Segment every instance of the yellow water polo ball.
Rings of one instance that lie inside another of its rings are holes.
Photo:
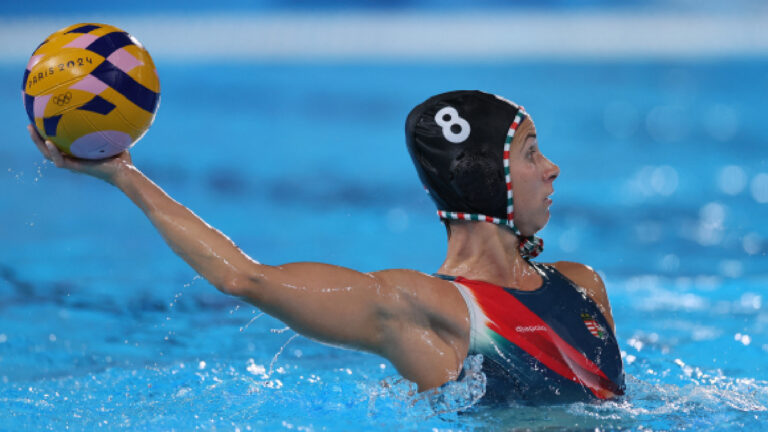
[[[64,28],[50,35],[33,53],[25,70],[23,82],[23,100],[28,117],[42,137],[52,141],[62,152],[82,159],[100,159],[113,156],[131,147],[144,135],[153,122],[160,99],[160,84],[155,66],[148,52],[137,39],[121,29],[105,24],[83,23]]]

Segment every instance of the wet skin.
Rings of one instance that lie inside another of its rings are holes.
[[[41,153],[58,167],[104,180],[122,192],[140,208],[176,254],[223,293],[239,297],[281,320],[303,335],[324,342],[372,352],[388,359],[402,376],[416,383],[421,391],[437,387],[457,377],[469,349],[469,314],[463,299],[453,283],[412,270],[396,269],[366,273],[322,263],[291,263],[277,266],[261,264],[244,253],[226,236],[206,223],[186,207],[175,201],[134,166],[127,151],[103,161],[82,161],[62,155],[52,143],[44,141],[30,125],[30,136]],[[453,224],[446,259],[438,272],[523,289],[536,289],[542,284],[541,278],[519,255],[517,237],[504,227],[487,223],[465,221]],[[538,151],[533,123],[523,121],[513,140],[510,158],[517,225],[524,235],[533,234],[547,223],[553,182],[560,170]],[[560,261],[554,264],[564,275],[586,290],[613,325],[604,285],[597,274],[586,265]]]

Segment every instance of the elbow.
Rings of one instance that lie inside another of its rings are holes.
[[[242,288],[239,282],[235,279],[226,280],[222,281],[212,284],[222,293],[228,295],[237,297],[241,297]]]
[[[251,300],[255,300],[255,295],[258,291],[256,288],[259,282],[258,279],[250,276],[239,273],[231,273],[218,279],[213,285],[221,292],[228,295],[236,297],[245,298]]]

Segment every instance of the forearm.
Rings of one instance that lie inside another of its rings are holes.
[[[201,275],[223,292],[241,297],[291,326],[298,332],[325,342],[379,352],[382,336],[382,318],[382,310],[394,310],[390,305],[397,302],[398,297],[389,287],[381,285],[379,279],[371,275],[340,267],[316,263],[295,263],[278,266],[262,265],[250,259],[226,236],[207,224],[187,208],[175,201],[127,161],[108,181],[125,193],[147,216],[171,248]]]
[[[146,215],[174,252],[178,255],[219,290],[242,298],[289,325],[301,334],[326,342],[383,354],[383,345],[395,332],[389,324],[398,320],[391,318],[408,309],[409,301],[402,299],[410,298],[373,275],[331,265],[315,263],[295,263],[278,266],[262,265],[250,259],[227,237],[206,223],[191,211],[175,201],[127,160],[107,180],[128,196]]]
[[[187,208],[174,200],[142,173],[131,165],[124,165],[112,183],[128,196],[146,215],[173,251],[218,289],[231,294],[235,291],[240,279],[244,278],[249,268],[257,264],[246,255],[225,235],[209,225]]]

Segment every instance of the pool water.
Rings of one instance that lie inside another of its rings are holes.
[[[326,346],[301,336],[255,308],[219,293],[174,255],[137,209],[109,185],[54,169],[39,156],[25,134],[26,119],[18,91],[22,68],[0,65],[0,112],[6,120],[0,159],[0,431],[85,429],[216,430],[758,430],[768,428],[768,260],[768,205],[768,125],[764,120],[764,96],[768,88],[768,61],[743,59],[717,62],[474,64],[274,64],[158,63],[163,96],[155,125],[133,151],[134,164],[260,262],[323,261],[366,271],[387,268],[411,268],[430,273],[438,269],[445,252],[444,231],[411,166],[403,140],[404,119],[410,108],[434,93],[459,88],[480,88],[523,103],[536,121],[542,152],[561,166],[550,223],[541,233],[546,245],[541,261],[575,260],[595,267],[606,280],[627,375],[627,394],[617,401],[536,407],[477,405],[484,377],[477,372],[435,394],[420,395],[385,361],[373,355]]]

